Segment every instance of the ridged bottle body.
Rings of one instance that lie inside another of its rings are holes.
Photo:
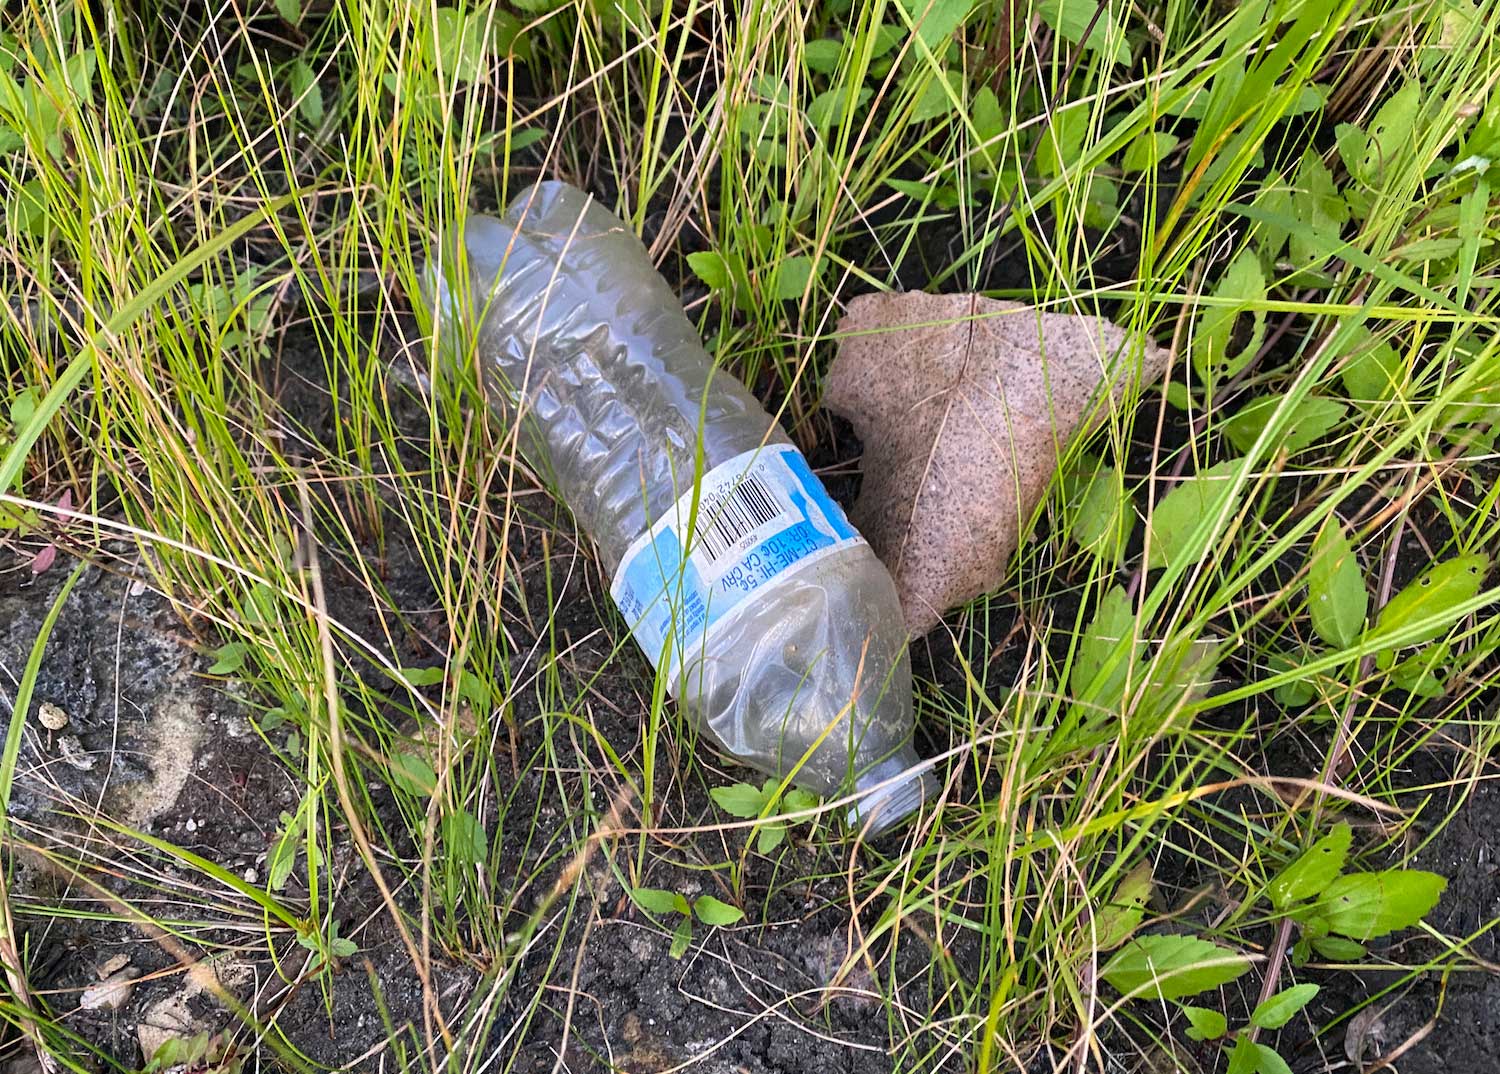
[[[741,382],[716,368],[677,299],[626,225],[574,187],[544,182],[520,194],[503,218],[472,217],[463,236],[464,256],[438,254],[426,275],[445,348],[452,360],[477,360],[495,409],[508,421],[523,421],[521,444],[530,460],[545,473],[597,548],[608,575],[641,559],[655,524],[694,501],[694,481],[740,468],[739,459],[792,453],[786,436]],[[700,729],[729,754],[756,767],[825,795],[862,791],[855,813],[882,829],[912,811],[931,788],[930,776],[896,777],[918,763],[912,747],[911,681],[901,609],[889,573],[857,536],[790,565],[728,612],[701,641],[689,637],[668,662],[671,685]]]

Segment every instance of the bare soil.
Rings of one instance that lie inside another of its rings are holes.
[[[144,585],[135,550],[121,545],[93,558],[64,606],[47,646],[24,736],[11,812],[19,836],[51,854],[16,853],[11,895],[29,951],[28,979],[34,994],[103,1060],[139,1069],[142,1022],[171,1031],[224,1031],[226,1040],[248,1041],[252,1034],[209,992],[191,989],[193,964],[213,967],[235,998],[287,1049],[316,1064],[338,1069],[378,1054],[394,1029],[410,1048],[423,1038],[423,990],[391,919],[345,833],[335,830],[336,917],[360,951],[324,972],[283,928],[266,956],[264,921],[228,890],[114,827],[126,824],[262,885],[280,813],[295,810],[302,792],[297,776],[275,755],[286,729],[263,738],[254,721],[264,706],[230,676],[209,675],[213,633],[197,636],[167,600]],[[875,1073],[890,1070],[894,1027],[877,995],[893,988],[908,999],[910,1020],[930,1008],[928,954],[904,937],[896,952],[877,945],[875,963],[838,975],[860,933],[848,911],[848,862],[816,851],[795,833],[774,860],[750,855],[744,885],[751,911],[746,924],[700,932],[683,958],[670,957],[671,938],[630,902],[604,855],[590,862],[564,912],[544,924],[515,965],[482,971],[460,952],[437,952],[432,982],[446,1014],[456,1019],[487,995],[496,999],[468,1043],[515,1059],[518,1071],[584,1070]],[[591,723],[622,758],[640,753],[649,684],[643,660],[610,660],[612,633],[595,569],[580,559],[557,603],[570,690],[590,681]],[[509,809],[527,819],[525,839],[495,829],[507,877],[543,867],[543,892],[561,868],[539,863],[539,850],[569,845],[569,829],[611,805],[598,800],[579,812],[577,766],[601,763],[580,739],[578,756],[519,769]],[[43,619],[73,567],[73,539],[62,533],[63,556],[38,576],[28,566],[36,544],[0,562],[0,670],[10,699]],[[437,602],[413,549],[393,525],[378,553],[397,613],[420,628]],[[698,865],[721,863],[741,849],[723,834],[679,840],[672,865],[655,864],[646,882],[687,894],[725,893]],[[327,432],[331,415],[316,353],[305,345],[285,348],[280,391],[288,411],[308,428]],[[343,557],[327,553],[331,613],[382,644],[376,613]],[[675,822],[709,822],[714,815],[704,782],[679,782],[669,760],[656,790]],[[135,985],[116,1009],[80,1009],[80,998],[121,955]],[[515,550],[532,600],[546,596],[540,533],[521,533]],[[516,699],[517,759],[539,757],[538,701]],[[67,741],[38,722],[43,701],[68,712]],[[418,628],[395,658],[408,665],[440,656],[423,648]],[[534,621],[518,614],[507,620],[522,652],[532,651]],[[127,904],[176,925],[172,935],[129,918]],[[305,907],[305,875],[300,865],[283,897]],[[84,849],[88,868],[70,872],[55,863]],[[397,905],[415,919],[415,893],[398,889]]]
[[[392,1031],[414,1049],[424,1034],[424,989],[383,903],[343,832],[335,832],[336,917],[359,953],[321,973],[291,935],[277,934],[268,958],[263,920],[195,870],[94,819],[98,813],[197,855],[253,883],[263,882],[278,816],[301,799],[299,781],[256,730],[257,699],[226,677],[206,675],[215,638],[137,580],[145,575],[133,549],[121,545],[94,557],[65,606],[47,648],[22,744],[10,814],[21,846],[12,856],[11,897],[25,941],[31,989],[102,1059],[128,1068],[141,1065],[140,1027],[187,1009],[190,1027],[251,1039],[236,1016],[202,989],[189,996],[193,964],[213,964],[230,991],[284,1049],[327,1068],[373,1067]],[[629,901],[608,851],[594,857],[518,957],[502,966],[477,966],[465,951],[436,952],[431,985],[448,1017],[483,1009],[465,1042],[526,1072],[577,1071],[872,1074],[893,1070],[892,1047],[906,1045],[905,1069],[966,1070],[965,1062],[927,1022],[948,979],[912,930],[848,966],[881,906],[851,912],[849,875],[862,862],[793,836],[778,855],[745,857],[746,923],[698,932],[684,957],[670,957],[671,938]],[[1310,1012],[1323,1033],[1288,1027],[1277,1044],[1301,1074],[1393,1058],[1402,1074],[1492,1070],[1500,1059],[1500,977],[1477,970],[1417,975],[1352,1021],[1339,1017],[1398,978],[1376,970],[1321,974],[1326,989]],[[565,868],[554,852],[602,817],[623,790],[587,795],[578,767],[608,773],[597,745],[580,736],[554,767],[542,748],[539,699],[517,696],[510,810],[526,819],[525,837],[491,826],[507,878],[539,874],[519,912],[529,911]],[[639,759],[646,730],[647,667],[634,654],[611,659],[615,626],[596,567],[580,554],[555,595],[565,692],[590,698],[585,717],[620,758]],[[1500,961],[1494,923],[1500,916],[1500,794],[1485,780],[1417,860],[1452,882],[1432,924],[1449,936],[1477,936],[1467,950],[1492,965]],[[405,665],[443,659],[427,639],[446,636],[428,577],[394,515],[381,544],[357,552],[377,560],[395,608],[374,609],[348,555],[328,551],[331,613],[382,646],[381,615],[409,624],[393,656]],[[0,687],[10,699],[40,625],[74,562],[66,555],[37,577],[27,565],[36,545],[0,563]],[[286,413],[318,438],[331,439],[333,412],[314,340],[293,332],[283,342],[277,392]],[[740,857],[739,835],[675,836],[643,881],[689,895],[724,894],[709,867]],[[566,515],[556,511],[521,528],[512,545],[530,605],[546,606],[548,555],[573,538]],[[672,752],[690,748],[668,728],[655,794],[674,823],[687,827],[714,817],[704,779],[680,780]],[[809,452],[840,499],[853,499],[858,448],[844,425],[823,421]],[[121,954],[138,977],[128,999],[115,1010],[79,1010],[80,995]],[[913,648],[924,681],[962,684],[953,652],[940,633]],[[1413,788],[1452,785],[1460,753],[1435,747],[1421,754],[1409,773]],[[520,654],[547,649],[537,618],[505,610]],[[1314,730],[1297,756],[1272,756],[1269,768],[1306,776],[1323,744]],[[1004,638],[1016,610],[1004,597],[990,603],[990,637]],[[137,904],[176,926],[170,936],[127,918],[120,905]],[[1441,953],[1427,940],[1385,954],[1408,966]],[[1020,654],[1002,647],[991,655],[997,682],[1019,665]],[[37,710],[44,701],[68,714],[63,731],[43,728]],[[43,863],[26,843],[88,866],[73,872]],[[1215,1070],[1214,1052],[1179,1040],[1179,1053]],[[960,976],[975,971],[962,944],[948,951]],[[401,888],[396,905],[409,917],[417,912],[416,894]],[[307,900],[300,869],[286,898]],[[239,962],[248,969],[228,980],[221,968]],[[725,779],[749,777],[724,763]],[[426,417],[410,406],[414,431]]]

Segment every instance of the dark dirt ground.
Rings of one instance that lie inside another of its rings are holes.
[[[1492,763],[1458,812],[1416,859],[1415,865],[1448,877],[1448,890],[1427,921],[1443,935],[1461,941],[1474,937],[1465,950],[1478,964],[1446,976],[1433,972],[1383,998],[1352,1022],[1342,1044],[1345,1056],[1368,1063],[1377,1056],[1388,1056],[1408,1041],[1416,1041],[1393,1065],[1403,1074],[1454,1074],[1500,1068],[1500,907],[1500,788],[1495,781],[1500,774]],[[1442,948],[1429,940],[1419,939],[1400,952],[1405,962],[1442,956]],[[1389,974],[1360,975],[1372,993],[1394,982]],[[1446,813],[1446,796],[1439,796],[1434,812],[1438,817]],[[1444,766],[1427,761],[1416,769],[1439,770]]]
[[[13,815],[24,836],[46,847],[78,844],[89,827],[60,815],[67,802],[93,802],[103,793],[106,813],[137,818],[143,830],[246,876],[263,877],[278,811],[296,808],[296,782],[258,739],[243,707],[200,673],[210,661],[179,643],[175,613],[150,591],[130,596],[126,578],[90,567],[65,607],[45,657],[36,700],[66,707],[83,751],[98,761],[87,773],[58,760],[59,748],[37,724],[27,726]],[[509,1006],[519,1015],[529,993],[573,972],[574,942],[584,950],[573,984],[582,998],[572,1019],[567,1069],[657,1070],[693,1060],[702,1071],[873,1071],[890,1069],[881,1006],[858,995],[859,979],[844,982],[848,992],[819,1009],[828,981],[844,958],[848,918],[839,908],[841,881],[836,877],[807,885],[801,904],[779,897],[759,928],[723,930],[706,937],[681,961],[668,958],[669,938],[653,928],[601,877],[586,885],[611,899],[576,915],[561,946],[569,955],[559,970],[542,957],[527,960]],[[362,950],[331,979],[331,1020],[316,982],[287,991],[240,921],[198,890],[172,891],[187,870],[161,869],[154,893],[143,879],[103,883],[113,896],[200,924],[193,932],[207,954],[250,960],[249,976],[234,989],[308,1058],[337,1068],[383,1042],[385,1033],[371,975],[394,1022],[420,1022],[421,998],[406,955],[355,861],[334,862],[348,875],[338,909],[351,923],[370,922],[351,932]],[[160,1009],[181,993],[188,978],[172,952],[130,922],[49,918],[48,905],[58,902],[75,910],[118,910],[54,870],[24,865],[13,886],[18,916],[35,952],[29,981],[60,1013],[70,1011],[112,956],[124,954],[141,979],[118,1011],[77,1011],[63,1019],[71,1028],[127,1066],[139,1065],[139,1023],[177,1024]],[[0,576],[0,669],[18,677],[38,623],[72,565],[66,559],[34,581],[22,562]],[[561,1007],[548,1004],[527,1033],[518,1070],[552,1070],[562,1033]],[[484,985],[475,971],[440,961],[440,988],[456,1008]],[[201,993],[188,1003],[199,1028],[228,1026],[231,1016]],[[181,787],[149,818],[136,809],[147,791],[166,782]],[[142,849],[127,837],[110,836],[110,855],[136,861]],[[502,1040],[514,1026],[502,1007],[492,1032]],[[655,877],[691,895],[695,881]],[[283,956],[295,967],[301,949],[283,942]],[[170,749],[153,738],[159,729],[174,736]],[[119,630],[122,605],[131,628]]]
[[[254,729],[255,700],[207,670],[213,637],[194,638],[168,600],[131,580],[145,573],[123,545],[83,575],[51,636],[24,738],[11,810],[18,837],[57,854],[86,857],[104,890],[182,923],[177,947],[121,917],[108,896],[27,853],[17,854],[11,895],[30,951],[29,983],[74,1032],[125,1068],[141,1065],[140,1024],[173,1030],[232,1028],[235,1018],[199,988],[179,956],[214,961],[223,984],[308,1061],[331,1068],[359,1067],[395,1026],[422,1026],[422,987],[372,885],[346,842],[334,861],[341,926],[360,951],[322,980],[306,979],[308,953],[284,933],[275,939],[284,977],[265,955],[261,919],[243,899],[88,819],[94,808],[259,883],[280,811],[296,808],[302,788]],[[883,1074],[894,1067],[889,1048],[932,1014],[932,995],[945,985],[925,947],[908,934],[878,961],[881,981],[860,970],[830,988],[860,923],[850,919],[845,860],[816,852],[794,839],[776,862],[751,855],[744,886],[751,917],[741,926],[703,932],[682,960],[669,957],[670,938],[634,908],[602,860],[592,861],[569,913],[549,915],[504,986],[457,958],[437,958],[433,985],[449,1015],[481,1007],[487,1016],[469,1044],[511,1061],[516,1072],[693,1070],[713,1074]],[[1443,1019],[1394,1060],[1402,1073],[1489,1071],[1500,1066],[1500,976],[1468,969],[1447,979],[1428,973],[1357,1019],[1347,1059],[1343,1022],[1317,1040],[1290,1027],[1281,1039],[1297,1073],[1360,1069],[1419,1035],[1443,999]],[[597,699],[587,716],[622,757],[637,755],[643,734],[644,662],[614,659],[607,674],[581,689],[610,660],[611,627],[597,570],[581,563],[561,595],[559,627],[571,640],[567,688]],[[1480,931],[1500,916],[1500,791],[1481,781],[1471,800],[1417,861],[1451,878],[1432,924],[1449,935]],[[73,563],[66,557],[34,579],[27,554],[0,559],[0,688],[9,702],[40,623]],[[512,807],[538,819],[535,839],[551,846],[584,817],[596,822],[604,803],[582,804],[578,778],[526,768]],[[392,525],[380,559],[395,602],[420,629],[401,663],[440,659],[419,638],[444,636],[441,623],[427,623],[436,599],[410,543]],[[289,417],[326,438],[332,418],[316,344],[305,332],[283,340],[278,395]],[[676,867],[657,863],[644,880],[691,896],[715,890],[702,869],[739,851],[719,834],[673,845]],[[361,590],[342,576],[350,551],[328,550],[332,614],[379,642],[378,617]],[[119,954],[139,979],[117,1010],[76,1010],[81,992]],[[1389,983],[1390,974],[1333,975],[1314,1015],[1325,1023]],[[674,785],[670,771],[656,791],[688,823],[712,815],[704,784]],[[847,473],[859,452],[844,428],[827,423],[813,462]],[[525,587],[535,603],[545,598],[540,527],[517,538]],[[919,676],[942,685],[958,673],[948,643],[937,639],[914,648]],[[536,755],[538,700],[517,697],[518,759]],[[1412,768],[1414,787],[1452,780],[1453,756],[1442,754]],[[537,863],[535,847],[510,848],[502,843],[503,875],[518,877]],[[936,1058],[906,1069],[964,1070],[937,1038],[919,1040]],[[42,701],[66,711],[68,727],[50,733],[36,717]],[[1005,599],[990,602],[990,637],[1004,637],[1011,611]],[[1500,942],[1491,928],[1469,950],[1482,959],[1500,962]],[[894,986],[902,1001],[896,1018],[870,995]],[[516,615],[506,623],[524,647],[533,627]],[[835,496],[852,499],[854,480],[831,480]],[[996,679],[1012,671],[1015,655],[1001,652]],[[410,913],[416,900],[401,890],[396,899]],[[296,877],[289,898],[306,898]]]
[[[275,757],[253,722],[261,708],[232,677],[210,676],[212,633],[196,639],[167,600],[134,578],[144,575],[133,549],[121,545],[81,576],[48,643],[24,736],[12,812],[19,834],[59,862],[89,848],[89,881],[32,853],[18,855],[12,890],[20,929],[30,945],[29,985],[72,1030],[110,1060],[132,1070],[142,1065],[141,1024],[171,1033],[224,1029],[231,1039],[248,1039],[233,1015],[195,984],[181,956],[213,966],[225,987],[306,1060],[335,1069],[354,1063],[388,1038],[384,1022],[422,1027],[422,993],[406,953],[346,835],[335,833],[340,931],[358,942],[360,952],[322,980],[309,977],[308,953],[283,931],[275,940],[281,970],[266,957],[261,918],[245,900],[134,840],[87,819],[95,810],[209,860],[252,883],[264,883],[278,815],[301,799],[299,777]],[[589,869],[573,912],[547,920],[506,989],[458,959],[437,959],[434,986],[451,1018],[491,997],[486,1048],[515,1059],[516,1071],[657,1071],[685,1065],[706,1072],[882,1072],[891,1070],[892,1028],[867,971],[857,971],[829,988],[851,945],[844,861],[819,858],[794,835],[775,866],[752,856],[746,883],[754,923],[702,932],[681,960],[669,957],[670,937],[638,912],[601,862]],[[57,563],[36,577],[28,566],[37,543],[0,561],[0,683],[9,702],[42,620],[74,564],[65,534]],[[574,640],[566,675],[590,680],[611,656],[599,582],[592,567],[572,572],[557,628]],[[623,757],[640,750],[647,679],[619,669],[592,683],[593,723]],[[287,412],[309,429],[328,431],[329,407],[314,349],[286,347],[280,390]],[[436,601],[412,549],[392,526],[381,564],[393,597],[410,622],[421,623]],[[579,815],[550,772],[526,770],[511,808],[541,818],[532,838],[552,844]],[[677,847],[684,868],[654,865],[647,881],[691,896],[715,890],[691,864],[721,862],[734,850],[716,836],[710,845]],[[345,554],[326,551],[331,613],[379,642],[378,620],[361,589],[343,579]],[[883,969],[897,975],[913,1012],[927,1003],[928,953],[905,942]],[[98,983],[102,968],[134,977],[128,998],[116,1009],[79,1010],[83,990]],[[707,819],[712,811],[704,784],[672,785],[669,772],[657,790],[680,817]],[[122,901],[182,923],[177,944],[121,917]],[[536,753],[536,699],[519,696],[514,710],[522,759]],[[536,865],[534,848],[511,851],[501,843],[506,876]],[[51,734],[38,721],[42,702],[67,711],[68,728]],[[522,563],[531,598],[544,600],[546,579]],[[300,866],[286,894],[291,904],[306,905]],[[526,645],[526,623],[518,616],[507,624]],[[534,533],[517,542],[542,556]],[[404,911],[415,911],[415,897],[397,892]]]
[[[103,867],[92,874],[113,895],[186,923],[192,957],[214,960],[220,979],[306,1058],[335,1069],[354,1062],[386,1040],[385,1020],[421,1027],[422,996],[405,952],[358,861],[347,851],[332,864],[343,876],[338,913],[361,950],[326,981],[287,985],[266,957],[256,921],[246,930],[246,909],[130,839],[85,822],[97,801],[103,811],[249,878],[263,878],[277,814],[299,799],[297,780],[271,753],[251,723],[257,707],[232,682],[206,675],[208,640],[194,639],[167,600],[131,579],[142,572],[122,545],[81,577],[50,638],[23,742],[11,813],[20,837],[40,847],[89,852]],[[890,1071],[892,1031],[874,981],[862,970],[828,990],[849,949],[851,933],[843,862],[795,846],[778,868],[813,879],[791,886],[753,855],[746,887],[754,912],[747,925],[707,932],[680,961],[668,956],[669,938],[636,911],[603,865],[589,869],[576,910],[539,935],[507,991],[456,960],[436,960],[435,986],[450,1014],[486,993],[496,994],[487,1046],[514,1058],[517,1072],[687,1069],[728,1074]],[[140,1065],[139,1026],[232,1028],[235,1018],[193,984],[175,951],[121,915],[97,890],[21,853],[12,887],[19,923],[31,946],[30,983],[71,1028],[126,1068]],[[1300,1072],[1349,1069],[1346,1047],[1370,1064],[1421,1033],[1443,999],[1443,1019],[1399,1055],[1403,1074],[1491,1069],[1500,1051],[1500,978],[1473,969],[1418,979],[1359,1016],[1318,1040],[1289,1027],[1281,1041]],[[1500,792],[1485,781],[1416,863],[1449,876],[1452,885],[1431,922],[1449,936],[1481,932],[1500,915]],[[73,564],[67,556],[35,578],[25,557],[9,559],[0,575],[0,675],[9,700],[41,621]],[[640,684],[624,674],[594,687],[605,703],[592,714],[604,736],[626,757],[640,745]],[[880,967],[898,982],[907,1017],[918,1022],[930,1008],[929,954],[906,941]],[[1390,973],[1331,974],[1315,1015],[1327,1022],[1389,983]],[[116,955],[140,978],[118,1010],[76,1010],[80,994]],[[395,597],[408,610],[432,607],[432,595],[409,550],[396,541],[385,549]],[[580,569],[562,598],[570,634],[584,638],[600,627],[598,579]],[[521,807],[562,826],[569,814],[551,779],[531,771],[518,791]],[[690,895],[710,890],[699,871],[657,866],[647,881]],[[576,647],[571,673],[588,677],[608,659],[607,632]],[[1453,780],[1454,756],[1435,752],[1412,770],[1414,786]],[[702,786],[662,786],[685,817],[709,814]],[[939,646],[920,646],[916,660],[923,676],[942,682],[952,657]],[[715,836],[712,845],[679,845],[683,863],[722,861],[734,849]],[[351,586],[334,586],[338,617],[353,624],[368,614]],[[43,702],[63,708],[70,720],[61,733],[42,728],[36,712]],[[1500,943],[1490,929],[1469,950],[1481,959],[1500,962]],[[523,758],[532,751],[528,703],[517,707]],[[277,949],[294,972],[307,953],[285,938]],[[1438,953],[1419,944],[1399,955],[1406,962]],[[317,401],[301,399],[302,416],[317,426]],[[316,378],[306,362],[293,380],[304,387]]]

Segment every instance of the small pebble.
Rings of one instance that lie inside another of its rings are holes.
[[[120,953],[111,957],[96,969],[96,976],[102,980],[123,969],[131,963],[128,954]]]
[[[186,821],[184,826],[186,831],[191,833],[197,831],[198,825],[195,818],[188,818]]]
[[[90,771],[96,766],[96,759],[94,755],[85,750],[79,738],[73,734],[61,734],[56,741],[63,760],[72,767],[81,771]]]
[[[58,731],[68,726],[70,718],[67,712],[59,706],[50,702],[43,702],[38,708],[38,718],[44,727],[52,731]]]
[[[117,1010],[127,1002],[133,991],[137,971],[132,967],[116,971],[99,983],[84,989],[80,998],[80,1007],[85,1010]]]
[[[254,884],[258,882],[258,874],[256,869],[252,866],[244,870],[242,877],[247,883]]]
[[[137,1029],[138,1039],[143,1055],[149,1059],[154,1058],[164,1045],[173,1040],[186,1040],[194,1036],[199,1028],[188,1005],[185,993],[166,997],[147,1009],[140,1019]]]
[[[200,968],[210,970],[213,979],[219,987],[232,991],[241,988],[253,980],[255,972],[254,966],[247,962],[224,958],[206,960],[199,964]],[[204,983],[203,987],[213,991],[212,985]],[[203,984],[203,979],[195,976],[194,980]]]

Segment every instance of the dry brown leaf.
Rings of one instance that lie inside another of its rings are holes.
[[[1018,544],[1020,527],[1037,507],[1057,466],[1060,451],[1084,424],[1108,413],[1099,392],[1108,375],[1117,396],[1138,372],[1143,385],[1165,372],[1168,353],[1149,343],[1138,362],[1125,331],[1099,318],[1039,312],[1027,306],[970,295],[933,295],[910,292],[858,296],[839,323],[840,349],[828,376],[824,403],[850,420],[864,444],[864,484],[851,516],[895,578],[909,630],[917,636],[934,627],[945,612],[997,587]]]

